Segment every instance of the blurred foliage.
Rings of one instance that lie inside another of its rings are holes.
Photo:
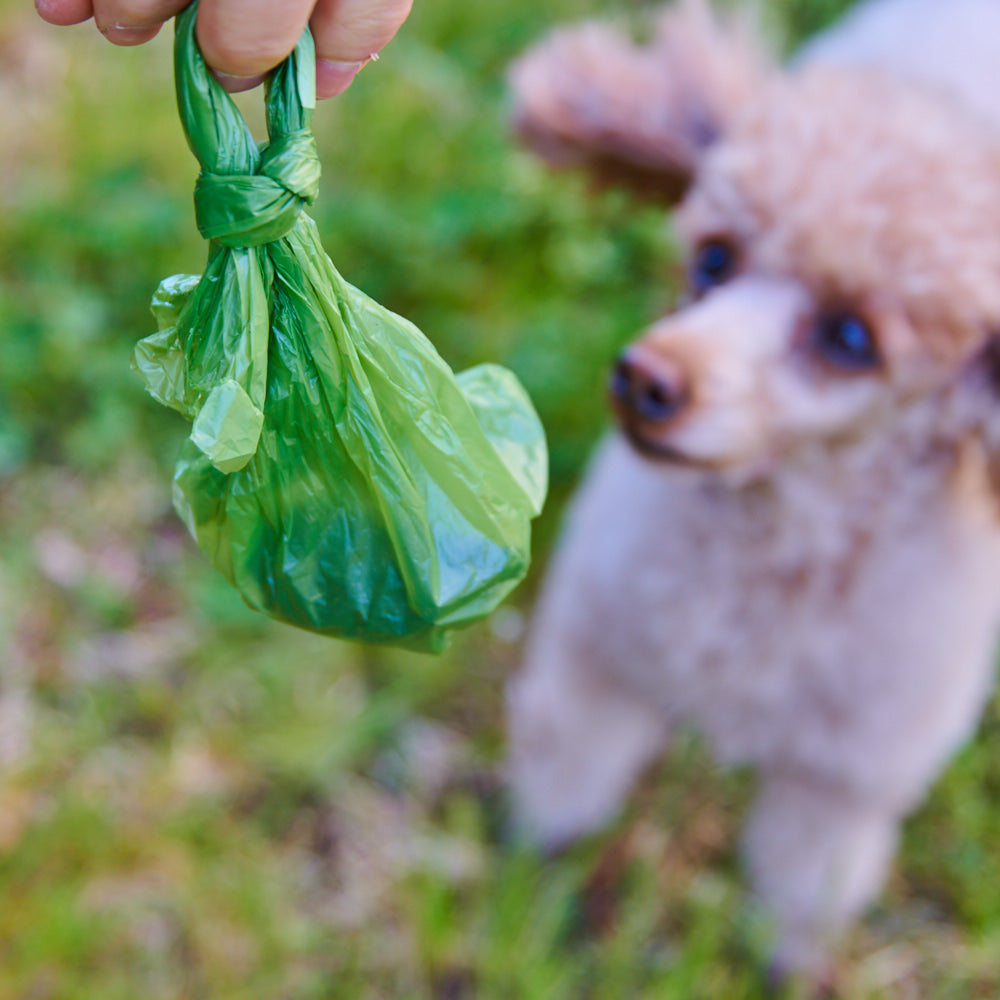
[[[772,0],[766,6],[768,12],[783,29],[782,33],[790,45],[827,26],[837,18],[845,9],[851,5],[850,0]]]
[[[548,863],[509,844],[501,778],[503,681],[515,664],[523,614],[516,602],[437,658],[332,643],[254,617],[195,553],[169,506],[169,475],[184,423],[145,398],[128,366],[132,344],[151,329],[148,298],[163,275],[201,269],[205,254],[190,212],[195,169],[173,112],[169,33],[138,50],[111,49],[87,26],[56,31],[14,0],[0,0],[0,324],[0,899],[0,1000],[57,1000],[465,998],[761,998],[766,934],[744,893],[733,841],[749,782],[717,771],[694,741],[683,745],[646,781],[618,826]],[[503,75],[512,58],[552,25],[591,13],[634,14],[632,2],[420,0],[403,33],[343,98],[323,104],[315,119],[326,175],[316,214],[330,256],[353,282],[420,325],[458,369],[489,358],[513,366],[532,392],[551,436],[554,496],[537,535],[541,565],[562,504],[606,419],[602,402],[606,361],[644,323],[671,304],[677,265],[662,214],[613,191],[593,196],[579,177],[549,175],[508,140]],[[1000,723],[995,710],[912,824],[884,908],[855,935],[839,972],[845,997],[986,998],[1000,993]],[[776,0],[764,5],[792,41],[831,17],[844,3]],[[252,117],[259,97],[241,98]]]

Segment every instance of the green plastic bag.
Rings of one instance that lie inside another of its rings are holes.
[[[175,69],[180,116],[191,147],[203,167],[195,190],[196,223],[211,245],[204,275],[166,278],[152,301],[160,331],[139,342],[133,357],[151,395],[193,421],[174,474],[174,503],[204,553],[254,607],[283,621],[325,634],[439,650],[448,630],[487,615],[525,574],[529,560],[530,520],[540,509],[546,491],[547,459],[543,430],[524,390],[510,371],[487,364],[455,376],[416,327],[380,306],[341,278],[321,247],[315,224],[301,209],[316,198],[320,170],[310,126],[314,98],[314,50],[309,32],[266,84],[267,143],[258,148],[234,103],[208,71],[195,42],[195,4],[176,18]]]

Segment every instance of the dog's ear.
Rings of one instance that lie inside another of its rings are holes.
[[[511,70],[514,99],[514,128],[521,139],[547,162],[556,167],[581,166],[589,170],[600,184],[624,184],[647,196],[673,204],[684,194],[706,149],[720,136],[748,97],[763,84],[770,66],[749,24],[732,19],[724,23],[708,7],[705,0],[683,0],[658,15],[651,40],[641,45],[608,26],[590,23],[558,31],[522,57]]]

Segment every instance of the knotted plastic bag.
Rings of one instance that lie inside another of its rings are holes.
[[[540,509],[546,490],[547,460],[543,430],[525,392],[511,372],[489,364],[455,375],[417,329],[342,280],[323,250],[313,221],[302,211],[318,194],[319,165],[310,126],[314,98],[314,50],[309,32],[268,81],[265,94],[268,142],[258,148],[233,101],[207,69],[195,42],[195,6],[176,18],[175,71],[180,116],[190,145],[203,168],[195,190],[196,223],[211,245],[203,276],[174,276],[163,281],[152,302],[160,331],[137,344],[134,361],[151,395],[193,421],[173,477],[175,505],[202,550],[253,607],[283,621],[325,634],[438,650],[447,631],[488,614],[523,576],[529,563],[530,520]]]

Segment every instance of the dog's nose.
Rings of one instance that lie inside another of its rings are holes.
[[[610,381],[610,393],[619,406],[645,421],[653,423],[662,423],[672,419],[685,404],[688,397],[687,387],[682,373],[678,366],[666,358],[634,345],[620,355],[614,367]]]

